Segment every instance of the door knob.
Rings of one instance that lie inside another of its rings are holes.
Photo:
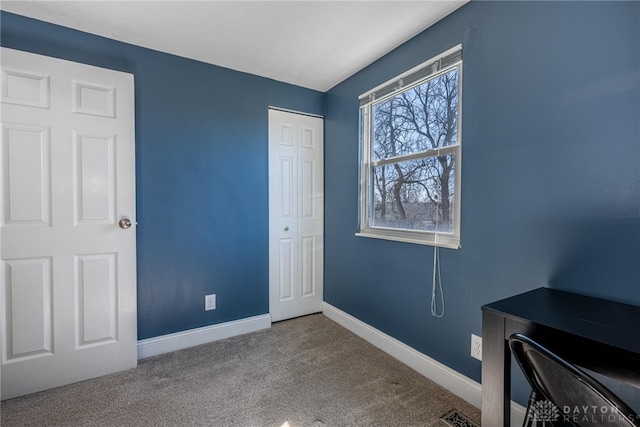
[[[284,229],[284,231],[289,231],[289,227],[287,226],[285,226]]]
[[[119,221],[119,227],[123,229],[129,229],[131,226],[132,225],[130,220],[128,218],[124,218]]]

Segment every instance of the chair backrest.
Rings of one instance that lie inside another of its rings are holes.
[[[540,406],[548,420],[566,420],[578,426],[620,426],[625,427],[640,426],[640,419],[628,405],[603,385],[580,369],[561,358],[530,338],[522,334],[513,334],[509,339],[509,345],[515,358],[537,397]]]

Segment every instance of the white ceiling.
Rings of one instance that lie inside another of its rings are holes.
[[[137,45],[321,91],[326,91],[441,19],[464,4],[468,0],[448,1],[225,1],[212,0],[190,1],[29,1],[11,1],[1,0],[0,7],[3,10]]]

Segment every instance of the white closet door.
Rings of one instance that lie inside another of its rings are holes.
[[[323,122],[321,118],[269,109],[269,254],[270,310],[272,322],[322,311],[323,291]]]

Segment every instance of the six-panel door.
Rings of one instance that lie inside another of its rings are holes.
[[[269,113],[269,253],[270,311],[272,321],[276,321],[322,311],[323,291],[323,119],[271,109]]]
[[[0,254],[1,262],[0,319],[2,371],[1,398],[5,399],[134,367],[137,363],[135,217],[134,121],[133,75],[3,48],[1,60],[1,161]],[[133,223],[130,229],[119,228],[119,220],[126,217]]]

